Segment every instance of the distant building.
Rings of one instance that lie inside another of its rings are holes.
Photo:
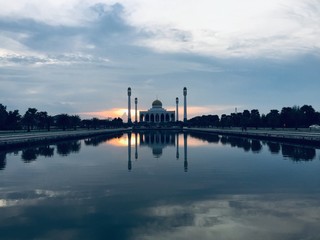
[[[175,111],[168,111],[162,107],[162,102],[157,99],[157,100],[153,101],[152,106],[153,107],[146,111],[140,111],[139,114],[139,122],[142,123],[165,123],[178,121],[178,111],[179,99],[177,96],[176,101],[176,112]],[[131,114],[131,88],[129,87],[127,91],[128,99],[128,123],[132,125]],[[185,87],[183,88],[184,104],[184,116],[183,121],[187,123],[187,88]],[[135,98],[135,119],[134,123],[136,124],[137,123],[138,103],[138,98]],[[176,113],[176,117],[175,118],[175,113]]]
[[[158,100],[154,100],[152,104],[152,108],[151,108],[147,111],[140,111],[140,122],[155,123],[175,122],[175,111],[167,111],[166,109],[162,108],[162,102]]]

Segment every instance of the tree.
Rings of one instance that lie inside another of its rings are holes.
[[[241,127],[242,115],[242,113],[232,113],[231,116],[232,126],[237,127]]]
[[[0,129],[5,129],[5,126],[8,114],[6,108],[7,107],[1,104],[0,105]]]
[[[69,117],[70,119],[70,123],[71,125],[74,129],[75,131],[79,125],[80,125],[81,121],[80,117],[77,115],[73,115]]]
[[[43,111],[39,112],[37,112],[36,115],[37,122],[38,128],[43,129],[47,126],[48,119],[48,115],[47,112]]]
[[[259,111],[257,109],[253,109],[252,111],[251,109],[251,117],[250,122],[251,126],[256,128],[257,129],[259,127],[261,118],[260,115]]]
[[[300,110],[302,114],[303,122],[304,127],[309,127],[310,125],[318,123],[317,115],[315,110],[314,109],[311,105],[303,105],[300,109]]]
[[[242,114],[242,119],[241,124],[243,129],[246,129],[250,121],[251,114],[250,114],[249,110],[244,110]]]
[[[64,132],[68,126],[69,128],[70,123],[70,119],[68,115],[66,114],[59,114],[61,115],[57,115],[56,118],[56,123],[57,127],[58,127],[63,129]]]
[[[283,107],[281,111],[281,112],[280,116],[281,124],[283,127],[287,127],[291,128],[294,127],[294,113],[292,108],[290,107]]]
[[[28,109],[24,115],[23,118],[23,122],[26,126],[27,124],[27,131],[30,132],[31,128],[32,130],[34,126],[36,123],[36,117],[37,109],[35,108],[28,108]]]
[[[91,123],[92,121],[92,127],[93,125],[94,129],[97,129],[99,126],[99,119],[97,118],[92,118]]]
[[[6,123],[7,129],[10,129],[15,131],[16,130],[20,127],[21,115],[19,114],[19,110],[15,110],[13,111],[9,111]]]
[[[280,121],[280,116],[279,111],[274,109],[275,110],[270,110],[270,112],[266,115],[268,126],[269,126],[273,129],[276,129],[274,128],[279,127]]]

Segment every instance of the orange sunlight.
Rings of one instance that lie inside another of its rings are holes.
[[[118,118],[118,117],[122,118],[125,114],[126,117],[127,115],[128,110],[123,108],[112,108],[112,109],[100,111],[94,112],[83,112],[79,114],[87,118],[92,118],[94,117],[102,119],[112,118]],[[131,111],[131,115],[133,116],[133,111]]]
[[[106,142],[106,144],[109,144],[113,146],[120,147],[127,147],[128,145],[128,136],[129,135],[125,134],[120,138],[114,138]],[[134,146],[135,144],[136,138],[135,134],[131,134],[131,146]],[[139,143],[139,135],[137,135],[137,143]]]
[[[188,115],[188,119],[192,118],[196,116],[207,115],[220,115],[225,113],[228,114],[234,111],[235,107],[235,106],[226,105],[211,105],[209,106],[188,106],[187,113]],[[118,117],[122,118],[125,122],[127,121],[128,109],[126,108],[113,108],[111,109],[94,112],[85,112],[79,113],[79,115],[85,118],[91,118],[95,117],[101,119],[114,118],[118,118]],[[179,105],[179,120],[183,120],[183,106]],[[131,116],[133,120],[135,117],[135,112],[133,108],[131,111]],[[175,107],[171,106],[167,106],[169,107],[165,109],[171,110],[175,110]],[[140,109],[139,111],[138,109],[138,115],[139,113]],[[242,107],[240,106],[236,106],[237,107]]]

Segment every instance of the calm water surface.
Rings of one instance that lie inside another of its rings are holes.
[[[315,148],[214,135],[180,134],[173,132],[145,132],[137,134],[126,134],[113,137],[108,136],[60,143],[47,146],[41,146],[9,152],[0,152],[0,239],[7,239],[167,239],[217,239],[221,240],[246,239],[277,239],[281,240],[292,239],[320,240],[320,171],[319,150]]]

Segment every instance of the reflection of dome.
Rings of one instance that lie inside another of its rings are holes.
[[[153,147],[152,152],[155,158],[159,158],[162,154],[162,152],[163,152],[161,147]]]
[[[154,100],[156,101],[153,101],[152,106],[154,108],[162,108],[162,102],[158,100]]]

